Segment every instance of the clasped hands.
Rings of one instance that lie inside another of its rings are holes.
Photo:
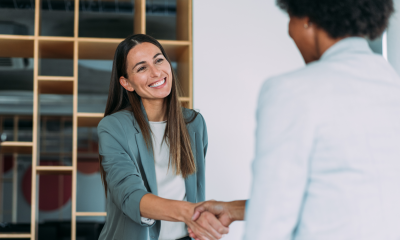
[[[192,220],[195,224],[188,225],[189,236],[197,240],[213,240],[220,239],[229,232],[229,226],[233,221],[242,220],[244,219],[244,215],[245,201],[222,202],[211,200],[199,204],[195,207],[193,215]]]

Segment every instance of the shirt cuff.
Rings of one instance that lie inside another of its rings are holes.
[[[154,219],[144,218],[146,217],[141,217],[141,222],[142,224],[146,224],[150,226],[154,224],[155,220]]]

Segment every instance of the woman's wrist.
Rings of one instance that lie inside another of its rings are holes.
[[[191,221],[194,211],[194,209],[196,206],[196,204],[184,201],[179,203],[180,207],[177,209],[179,209],[179,213],[177,217],[180,222],[184,222],[186,223],[189,221]]]

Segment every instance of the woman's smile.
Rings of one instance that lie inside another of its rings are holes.
[[[157,81],[152,83],[153,84],[147,85],[151,88],[157,88],[157,89],[161,88],[165,86],[167,81],[167,80],[166,76],[165,78],[158,80]]]

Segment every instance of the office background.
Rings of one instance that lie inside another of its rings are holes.
[[[229,200],[248,198],[251,184],[251,162],[253,158],[256,102],[259,88],[266,78],[305,66],[301,56],[287,33],[288,16],[277,8],[274,0],[253,0],[243,1],[221,0],[192,0],[193,28],[193,52],[190,38],[184,39],[183,49],[168,41],[164,42],[174,56],[174,68],[181,73],[181,80],[186,79],[183,102],[188,107],[192,107],[202,113],[208,125],[209,143],[207,159],[206,199]],[[118,41],[112,41],[86,52],[93,58],[100,55],[100,59],[78,58],[77,71],[77,112],[94,114],[81,115],[86,127],[77,127],[76,212],[89,213],[84,216],[76,216],[76,226],[75,239],[95,239],[104,221],[105,201],[97,165],[97,140],[95,124],[104,108],[111,68],[112,52]],[[54,85],[62,92],[42,95],[40,102],[40,120],[39,158],[45,168],[52,165],[71,166],[73,161],[73,102],[71,82],[65,83],[69,76],[74,76],[73,45],[68,41],[55,41],[55,46],[66,51],[57,51],[45,44],[38,70],[41,76],[64,76],[55,80],[61,80],[60,85],[45,84],[53,79],[44,78],[43,92],[54,93]],[[135,22],[146,21],[146,32],[158,39],[180,40],[176,33],[179,26],[176,22],[177,11],[176,0],[146,0],[145,9],[147,19],[132,21],[138,0],[80,0],[80,20],[79,37],[110,38],[122,38],[131,33],[132,28],[140,29],[144,26],[134,26]],[[17,134],[17,141],[32,141],[32,117],[25,113],[33,110],[32,94],[34,61],[32,57],[24,58],[0,57],[0,114],[2,130],[7,132],[11,142]],[[26,234],[31,225],[31,169],[32,157],[22,148],[17,148],[18,168],[13,168],[14,155],[3,154],[3,162],[0,167],[3,179],[0,188],[0,235],[11,231]],[[38,224],[39,239],[71,239],[71,225],[73,174],[41,175],[36,216]],[[73,0],[42,0],[42,8],[47,15],[41,24],[42,28],[41,36],[74,36]],[[34,35],[32,20],[35,14],[28,6],[36,0],[1,0],[0,11],[0,25],[4,31],[14,31],[16,35]],[[400,13],[392,18],[387,36],[370,43],[374,51],[386,56],[400,74]],[[235,240],[241,239],[245,223],[238,222],[231,225],[230,232],[224,239]],[[8,49],[0,47],[1,51],[11,51],[24,52],[30,44],[19,44],[21,49]],[[10,19],[19,19],[15,27],[10,27]],[[61,26],[57,25],[57,19],[71,23]],[[16,13],[12,8],[25,8]],[[400,5],[400,0],[395,0],[398,9]],[[18,134],[13,131],[18,124]],[[10,66],[18,71],[9,71]],[[191,16],[186,16],[188,24]],[[90,46],[90,42],[81,47]],[[51,58],[52,54],[59,58]]]

